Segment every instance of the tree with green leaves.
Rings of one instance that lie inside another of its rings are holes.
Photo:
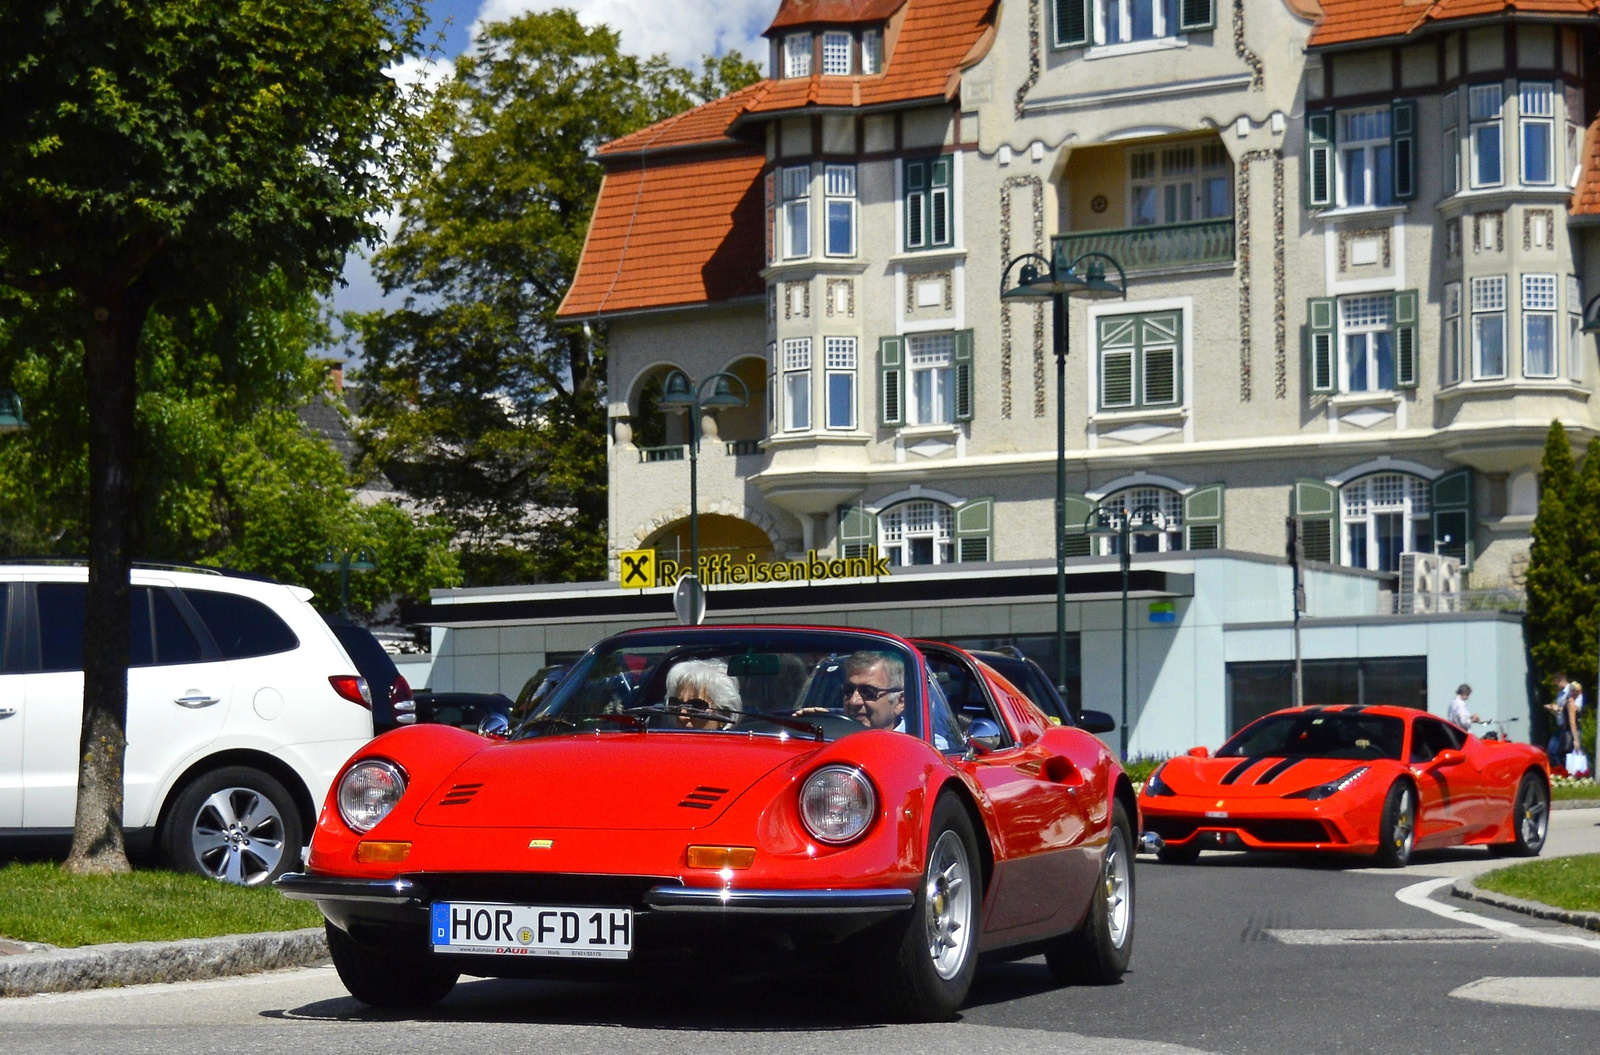
[[[1590,699],[1595,699],[1592,674],[1596,661],[1595,586],[1600,547],[1596,545],[1596,533],[1600,528],[1600,441],[1592,442],[1580,475],[1573,458],[1570,440],[1560,422],[1551,422],[1541,466],[1539,508],[1531,531],[1532,541],[1526,581],[1527,603],[1524,631],[1536,670],[1549,700],[1551,675],[1563,671],[1589,686]]]
[[[603,335],[557,321],[555,314],[576,269],[603,172],[590,156],[600,144],[759,79],[759,69],[735,53],[706,61],[699,74],[674,67],[662,56],[643,61],[622,53],[614,30],[582,25],[573,11],[560,9],[487,25],[439,97],[440,161],[405,195],[398,234],[374,262],[385,291],[407,290],[404,308],[362,317],[357,323],[365,361],[364,442],[374,463],[403,491],[456,525],[463,573],[471,585],[604,578],[607,513]]]
[[[418,49],[426,15],[420,0],[47,0],[0,5],[0,112],[7,115],[7,135],[0,139],[0,301],[8,342],[17,347],[75,349],[87,403],[88,591],[84,693],[77,809],[69,871],[126,870],[121,828],[130,573],[135,541],[138,362],[153,311],[180,322],[201,305],[226,306],[242,289],[276,271],[292,290],[312,288],[337,278],[349,248],[377,237],[374,214],[386,205],[399,163],[415,157],[412,100],[384,71]]]

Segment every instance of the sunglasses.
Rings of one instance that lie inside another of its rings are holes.
[[[900,688],[881,688],[870,684],[846,682],[843,687],[843,696],[847,700],[856,695],[860,695],[863,701],[869,703],[874,702],[886,695],[902,691]]]
[[[715,709],[712,703],[703,699],[697,698],[681,699],[674,701],[675,707],[680,710],[688,709],[693,711],[694,709],[710,711]]]

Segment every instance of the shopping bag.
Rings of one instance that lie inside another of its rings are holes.
[[[1575,777],[1587,775],[1590,771],[1589,759],[1585,753],[1580,750],[1575,750],[1567,754],[1565,767],[1569,775]]]

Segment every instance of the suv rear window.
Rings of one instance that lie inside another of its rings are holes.
[[[241,659],[290,651],[300,646],[297,636],[269,607],[253,599],[238,595],[204,590],[186,589],[182,593],[198,613],[210,632],[223,657],[227,659]]]

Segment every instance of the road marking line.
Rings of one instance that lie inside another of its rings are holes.
[[[1600,954],[1600,941],[1563,933],[1530,928],[1506,921],[1484,917],[1468,911],[1432,900],[1431,895],[1436,891],[1453,883],[1454,879],[1448,877],[1421,882],[1401,889],[1395,895],[1401,902],[1443,917],[1496,932],[1514,940],[1531,940],[1559,946],[1579,948]]]
[[[1499,935],[1465,927],[1447,928],[1375,929],[1266,929],[1265,933],[1281,943],[1293,945],[1396,944],[1452,942],[1470,942],[1531,941],[1527,937]]]

